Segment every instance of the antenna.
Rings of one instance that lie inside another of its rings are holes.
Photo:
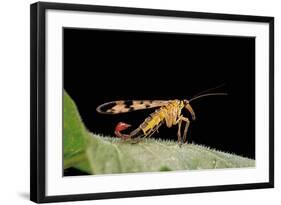
[[[192,98],[192,99],[189,100],[189,102],[191,102],[200,98],[201,98],[209,96],[225,96],[229,94],[225,93],[206,93],[208,94],[203,94]]]
[[[207,92],[220,88],[224,86],[225,86],[226,83],[223,83],[215,87],[204,90],[198,93],[191,97],[194,98]]]

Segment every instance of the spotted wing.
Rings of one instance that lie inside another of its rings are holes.
[[[166,100],[129,100],[125,101],[119,100],[121,101],[113,101],[109,102],[99,105],[96,109],[98,113],[107,114],[116,114],[129,112],[146,109],[154,108],[162,106],[168,103],[170,101]]]

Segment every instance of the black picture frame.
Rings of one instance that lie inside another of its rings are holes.
[[[274,188],[274,18],[272,17],[210,13],[150,9],[102,6],[91,5],[55,3],[39,2],[31,5],[30,10],[30,62],[31,66],[30,75],[30,106],[31,110],[30,117],[31,118],[30,125],[30,199],[35,202],[39,203],[84,200],[91,200],[115,198],[132,197],[178,194],[221,191],[267,188]],[[187,18],[223,20],[230,21],[262,22],[269,25],[269,111],[269,181],[260,183],[238,184],[234,184],[215,186],[209,186],[185,188],[177,188],[150,190],[136,190],[117,192],[98,193],[80,194],[66,195],[46,196],[46,118],[46,60],[45,56],[46,46],[45,40],[46,38],[46,13],[47,9],[73,11],[94,12],[139,15]]]

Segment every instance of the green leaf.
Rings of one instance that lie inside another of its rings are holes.
[[[64,136],[63,143],[64,167],[67,168],[72,166],[83,160],[85,160],[85,150],[87,146],[88,134],[78,112],[75,104],[68,94],[64,92],[64,131],[63,129]]]
[[[145,139],[135,144],[113,137],[106,137],[91,133],[86,130],[80,117],[77,109],[70,97],[65,92],[64,109],[64,157],[64,162],[65,168],[73,167],[90,174],[124,173],[141,172],[145,172],[181,170],[212,169],[224,168],[255,167],[255,160],[250,159],[235,155],[214,150],[200,145],[192,144],[185,144],[180,147],[177,142],[152,139]]]
[[[153,139],[145,139],[136,144],[132,144],[129,142],[124,142],[123,140],[107,137],[103,137],[96,135],[91,135],[92,139],[87,149],[87,156],[89,160],[91,168],[91,173],[95,174],[116,173],[141,172],[166,171],[177,170],[211,169],[218,168],[226,168],[249,167],[255,166],[255,161],[242,157],[213,150],[203,146],[192,144],[186,144],[179,147],[178,143],[170,141],[157,140]]]

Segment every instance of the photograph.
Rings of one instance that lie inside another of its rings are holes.
[[[274,17],[192,11],[78,4],[36,2],[30,6],[30,63],[30,94],[31,123],[30,130],[30,199],[35,202],[54,202],[180,194],[267,188],[274,187],[274,60]]]
[[[63,27],[63,156],[64,176],[90,175],[193,170],[214,169],[244,168],[255,167],[255,37],[177,33],[173,32],[165,32],[79,28]]]

